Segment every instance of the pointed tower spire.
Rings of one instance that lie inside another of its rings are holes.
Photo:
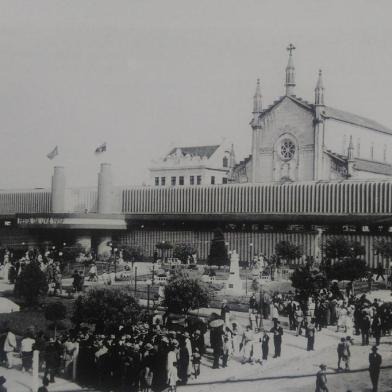
[[[260,114],[262,110],[262,99],[260,83],[260,79],[257,79],[257,82],[255,94],[253,98],[253,114]]]
[[[318,79],[315,90],[315,105],[318,105],[323,106],[324,104],[324,89],[322,77],[322,71],[320,68]]]
[[[347,156],[349,161],[351,161],[353,159],[354,155],[354,148],[352,135],[350,135],[349,143],[348,148]]]
[[[290,44],[287,48],[288,53],[289,51],[289,56],[288,63],[286,69],[286,79],[285,83],[286,91],[286,95],[294,95],[295,81],[295,69],[292,56],[292,51],[296,49],[294,45],[290,43]]]

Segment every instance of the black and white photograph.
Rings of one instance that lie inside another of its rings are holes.
[[[392,392],[392,1],[383,0],[0,0],[0,392]]]

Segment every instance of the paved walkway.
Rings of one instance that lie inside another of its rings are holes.
[[[7,380],[5,385],[9,392],[31,392],[33,378],[31,372],[21,372],[19,363],[12,369],[8,369],[0,367],[0,375],[4,376]],[[83,389],[78,385],[69,381],[65,380],[61,378],[56,378],[56,382],[54,384],[50,384],[49,389],[50,392],[65,392],[88,391],[88,389]],[[39,386],[42,385],[42,374],[40,374],[39,381]]]

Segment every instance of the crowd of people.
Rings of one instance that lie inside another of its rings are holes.
[[[173,330],[163,325],[163,317],[156,312],[149,321],[120,326],[115,330],[96,332],[86,327],[71,330],[56,337],[49,337],[41,332],[34,336],[29,333],[19,342],[15,335],[9,328],[3,331],[0,338],[0,353],[2,363],[9,368],[15,367],[15,352],[19,353],[22,359],[22,371],[31,371],[32,366],[33,350],[39,350],[39,368],[44,371],[44,382],[54,383],[58,375],[67,378],[75,377],[81,385],[91,386],[105,390],[138,391],[162,390],[168,387],[174,391],[177,384],[185,384],[191,376],[197,378],[200,374],[201,357],[205,354],[206,350],[203,333],[199,330],[181,329]]]
[[[282,354],[284,330],[281,324],[282,315],[288,317],[288,327],[295,336],[306,336],[306,350],[313,351],[317,345],[317,333],[328,326],[336,326],[336,331],[345,333],[337,344],[337,371],[349,371],[354,342],[359,335],[361,345],[370,345],[370,336],[375,340],[369,360],[375,370],[370,373],[373,384],[377,385],[381,358],[376,350],[383,336],[390,334],[392,326],[392,312],[390,307],[378,300],[369,301],[365,295],[355,297],[350,283],[342,292],[336,281],[329,287],[308,295],[300,292],[270,293],[264,291],[251,295],[249,302],[248,324],[244,328],[230,317],[230,306],[225,300],[222,304],[221,314],[209,322],[209,344],[211,351],[206,348],[205,339],[206,325],[197,328],[172,324],[156,312],[144,322],[119,326],[115,330],[103,331],[80,327],[50,338],[42,332],[35,334],[30,331],[20,340],[7,328],[0,336],[0,360],[8,367],[15,367],[15,351],[21,355],[22,371],[31,371],[33,350],[39,350],[39,367],[44,373],[44,384],[54,383],[58,375],[68,378],[75,378],[82,385],[92,386],[104,390],[133,391],[160,391],[166,388],[175,391],[177,385],[186,384],[191,377],[196,378],[200,376],[202,358],[211,360],[212,368],[227,367],[232,357],[240,358],[240,363],[262,366],[270,358],[279,358]],[[61,263],[53,259],[50,254],[32,251],[16,261],[9,252],[4,255],[3,269],[11,282],[17,282],[17,277],[33,259],[46,274],[54,289],[61,291]],[[72,275],[74,291],[82,291],[85,275],[76,269]],[[324,363],[317,374],[318,392],[327,391]],[[88,276],[98,275],[93,263]],[[108,285],[111,278],[109,272],[103,281]],[[273,345],[273,354],[269,345]]]

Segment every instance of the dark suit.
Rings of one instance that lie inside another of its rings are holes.
[[[369,371],[372,384],[373,388],[373,392],[377,392],[378,388],[378,383],[380,371],[381,364],[382,362],[382,358],[380,354],[376,353],[370,353],[369,356]]]
[[[263,360],[267,360],[268,359],[269,347],[269,336],[267,335],[263,335],[261,339],[262,347],[262,358]]]
[[[269,331],[273,333],[274,341],[275,354],[274,357],[280,357],[281,353],[281,348],[283,331],[282,327],[278,326],[274,327]]]

